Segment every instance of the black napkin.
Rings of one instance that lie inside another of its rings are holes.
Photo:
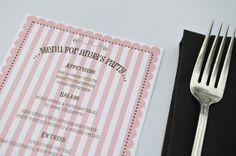
[[[199,34],[185,30],[180,44],[179,55],[179,60],[178,67],[172,99],[164,142],[162,152],[162,156],[190,156],[196,131],[200,107],[197,101],[193,97],[190,92],[190,80],[193,68],[200,49],[204,39],[204,35]],[[203,142],[202,156],[236,156],[236,43],[235,41],[227,83],[224,95],[220,102],[211,106],[210,108],[204,143]],[[211,37],[209,45],[213,43],[213,37]],[[226,46],[228,45],[230,38],[227,38]]]

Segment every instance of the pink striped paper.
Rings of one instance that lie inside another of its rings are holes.
[[[6,58],[0,74],[0,147],[1,155],[28,155],[95,156],[124,156],[135,155],[145,116],[146,115],[162,54],[162,48],[150,46],[135,42],[117,38],[111,35],[106,35],[89,30],[86,30],[40,17],[32,16],[28,16],[20,32],[16,41]]]

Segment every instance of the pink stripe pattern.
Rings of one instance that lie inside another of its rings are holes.
[[[43,96],[47,98],[52,90],[53,85],[55,81],[55,78],[59,69],[60,69],[62,64],[61,64],[65,58],[66,53],[62,53],[64,54],[61,54],[58,60],[56,65],[55,70],[54,70],[52,75],[47,86],[46,91]],[[33,133],[35,128],[36,128],[36,124],[34,123],[32,123],[30,127],[29,132],[30,132],[25,139],[24,142],[28,142],[30,139]],[[74,37],[73,34],[70,34],[65,44],[65,46],[69,46]],[[43,112],[44,106],[42,101],[41,101],[37,110],[37,112]],[[71,62],[73,63],[75,61],[75,57],[71,56],[70,61]],[[24,155],[22,154],[26,151],[22,149],[21,148],[19,155]],[[78,43],[76,47],[79,48],[81,45],[81,43]],[[59,93],[58,94],[58,90],[57,93],[54,98],[56,99],[57,98]],[[42,129],[45,129],[46,127],[46,125],[44,125]],[[60,86],[59,90],[62,89],[62,86]],[[83,37],[85,36],[81,36],[81,39],[85,38]],[[41,140],[41,138],[40,138],[36,140]],[[61,32],[63,32],[62,30]],[[51,113],[50,115],[52,115]]]
[[[106,119],[105,124],[103,128],[102,133],[100,138],[101,138],[98,143],[98,146],[96,148],[95,155],[101,155],[101,151],[104,145],[105,140],[107,136],[106,136],[108,132],[110,124],[111,124],[113,114],[116,109],[117,103],[118,105],[118,100],[120,96],[122,87],[123,87],[124,83],[124,82],[122,78],[120,78],[118,84],[116,91],[111,103],[113,104],[110,107],[109,113]],[[128,55],[126,59],[125,66],[126,67],[128,68],[130,64],[130,60],[132,59],[133,49],[129,50]],[[85,148],[88,154],[89,148],[90,146],[91,148],[91,142],[89,145],[87,140],[86,148]],[[89,141],[92,142],[92,141],[93,140]]]
[[[17,105],[15,106],[10,114],[10,116],[7,120],[7,125],[6,125],[1,133],[1,138],[5,138],[3,137],[6,136],[9,131],[10,127],[11,126],[13,121],[15,117],[15,113],[16,115],[19,107],[20,107],[20,103],[22,102],[24,96],[18,96],[17,100]],[[27,63],[23,63],[20,69],[12,86],[10,92],[9,91],[6,99],[3,104],[4,105],[8,105],[9,102],[11,98],[11,94],[14,93],[15,89],[15,88],[17,85],[18,81],[21,77],[24,70],[25,70],[24,65]],[[34,50],[40,36],[43,30],[43,28],[41,25],[32,43],[30,49],[29,47],[28,55],[24,61],[24,62],[28,62],[31,57],[32,53]],[[35,71],[31,71],[28,77],[27,78],[26,82],[30,82],[32,79],[33,75]],[[28,83],[25,83],[22,90],[25,91],[27,89],[28,85]],[[36,67],[37,67],[38,63],[35,63],[33,68]],[[0,113],[3,114],[3,112]],[[1,111],[3,111],[2,109]]]
[[[46,37],[45,38],[45,42],[44,40],[43,46],[46,46],[49,42],[53,33],[53,31],[54,30],[50,29]],[[33,78],[33,76],[37,70],[38,66],[40,62],[40,59],[36,61],[38,62],[33,65],[36,65],[32,67],[31,72],[29,77]],[[31,94],[30,101],[31,102],[30,104],[34,103],[32,102],[40,86],[39,83],[35,88],[32,95]],[[26,120],[20,120],[20,122],[17,127],[16,129],[20,131],[21,131],[24,125],[25,121]],[[8,155],[11,155],[11,153],[13,149],[13,147],[9,146],[7,150],[6,150]],[[29,86],[26,86],[24,90],[21,91],[25,93],[26,93],[27,88],[29,88],[30,82],[32,79],[31,80],[26,82],[29,82],[24,84],[26,84]],[[12,140],[17,140],[17,139],[19,136],[16,132],[13,136]],[[20,97],[23,99],[24,96],[27,96],[23,94],[22,93]],[[18,109],[20,106],[20,104],[22,100],[21,100],[18,105]],[[14,121],[14,117],[13,115],[11,121]],[[41,74],[41,79],[43,78],[43,74]],[[16,110],[16,112],[12,113],[14,114],[20,109]],[[48,64],[47,62],[46,64]],[[17,108],[16,106],[15,108]],[[12,122],[11,124],[13,124]],[[10,126],[10,123],[9,124]]]
[[[113,80],[115,73],[114,69],[113,71],[110,72],[108,80],[105,85],[105,90],[110,90],[111,85],[114,79]],[[72,148],[72,154],[76,154],[75,153],[77,150],[75,144],[76,141],[79,144],[81,140],[82,135],[77,135],[75,140],[73,144],[74,146]],[[104,92],[102,96],[101,103],[100,101],[99,105],[104,105],[105,101],[105,100],[107,97],[109,93],[110,92]],[[81,122],[82,125],[86,125],[87,119],[88,121],[89,114],[85,114]],[[117,61],[119,61],[120,60],[123,49],[124,48],[120,48],[118,51],[118,53],[116,57]],[[98,77],[98,83],[99,81],[101,85],[101,80],[103,76],[103,74],[101,75],[104,71],[105,69],[105,64],[103,69],[102,71],[101,69],[100,74]],[[99,90],[96,90],[96,92],[93,92],[95,95],[91,97],[91,101],[94,101],[96,96],[97,96],[97,92]],[[87,107],[88,109],[92,109],[93,103],[94,102],[89,102]],[[103,111],[103,108],[100,109],[98,108],[99,111],[97,115],[95,116],[97,117],[102,115],[99,113]],[[86,139],[88,140],[93,139],[90,137],[88,138]],[[95,127],[97,126],[93,126],[91,127]],[[84,151],[85,152],[86,152],[85,148]],[[99,87],[98,85],[97,88]],[[84,153],[83,154],[84,156]]]
[[[83,103],[83,99],[85,95],[85,92],[83,91],[81,91],[79,95],[80,99],[79,103]],[[90,69],[94,69],[96,65],[97,61],[93,60],[92,61],[92,62],[89,68]],[[68,120],[74,123],[77,116],[75,115],[71,115],[71,118]],[[70,133],[71,132],[67,130],[67,132],[66,130],[62,136],[65,136],[63,137],[68,138]],[[65,112],[61,112],[59,116],[60,119],[63,119],[66,113]],[[55,128],[54,129],[52,133],[52,134],[56,134],[57,135],[59,131],[59,129]],[[95,51],[96,53],[100,53],[102,49],[99,47],[97,47]],[[70,88],[69,93],[70,94],[74,94],[75,90],[74,88]],[[61,143],[60,148],[63,148],[63,145],[67,143],[67,139],[65,142],[66,143]],[[70,103],[71,99],[66,99],[65,103]],[[55,140],[50,140],[49,144],[54,144]],[[90,76],[92,76],[91,74],[87,74],[86,77],[89,78],[93,78]],[[80,75],[81,73],[79,70],[76,74],[76,75]],[[99,45],[102,45],[102,43],[100,40]],[[61,154],[63,154],[62,152]]]
[[[37,32],[35,37],[27,53],[27,55],[24,60],[20,68],[20,70],[17,74],[17,75],[12,85],[10,90],[7,95],[4,102],[3,102],[2,106],[0,110],[0,118],[1,120],[2,116],[7,108],[9,101],[10,103],[11,95],[15,93],[15,88],[19,82],[18,81],[22,76],[23,72],[24,74],[25,69],[24,67],[31,58],[33,50],[35,49],[36,43],[37,43],[40,36],[43,30],[43,26],[40,26],[40,27]]]
[[[56,92],[55,97],[52,99],[59,100],[59,96],[62,89],[63,91],[64,86],[61,85]],[[83,57],[79,65],[80,66],[84,66],[84,63],[85,65],[87,59],[84,57]],[[40,133],[41,135],[44,132],[46,132],[48,128],[48,126],[44,125],[41,130]],[[68,61],[72,64],[74,64],[76,60],[76,57],[71,56],[70,61]],[[55,114],[55,109],[50,109],[48,113],[46,114],[52,116],[53,116],[54,112]],[[54,128],[55,132],[54,130],[53,134],[57,134],[59,130],[58,128]],[[37,139],[37,140],[41,141],[43,140],[40,135],[39,135]],[[91,46],[92,45],[89,45],[84,49],[89,50],[90,50]],[[69,68],[67,68],[65,72],[67,73],[70,72],[71,69]],[[38,111],[42,112],[43,110],[41,109],[39,110],[37,110],[38,113]],[[78,44],[79,47],[82,44]],[[59,114],[63,114],[63,110],[62,112]],[[58,117],[58,118],[63,119],[63,118]],[[51,140],[50,142],[52,142]]]
[[[158,61],[158,57],[160,54],[160,49],[155,47],[151,49],[152,52],[151,55],[150,54],[148,63],[149,62],[146,66],[146,74],[143,76],[142,85],[141,84],[139,90],[140,90],[144,92],[140,92],[138,98],[136,98],[136,105],[137,106],[133,107],[132,114],[132,116],[129,121],[129,128],[127,128],[125,138],[126,138],[123,142],[122,150],[120,151],[120,155],[123,156],[130,156],[131,154],[129,150],[133,145],[134,143],[131,138],[135,138],[137,134],[136,130],[139,125],[139,120],[135,120],[135,119],[140,118],[143,114],[142,109],[145,105],[145,99],[148,95],[147,89],[149,89],[151,85],[149,81],[150,80],[153,78],[152,70],[153,72],[157,66],[152,65],[152,62],[156,62]]]
[[[125,96],[125,103],[124,103],[119,116],[118,119],[114,134],[112,138],[108,152],[108,155],[113,155],[113,151],[117,142],[117,139],[119,135],[120,131],[121,124],[123,123],[124,117],[126,113],[127,108],[129,103],[129,98],[130,100],[131,95],[137,76],[136,76],[137,74],[141,64],[140,63],[143,57],[143,53],[140,53],[136,62],[135,68],[132,75],[136,75],[134,76],[132,76],[128,89],[127,94]]]

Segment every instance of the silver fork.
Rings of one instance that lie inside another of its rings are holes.
[[[203,63],[208,43],[211,33],[213,26],[214,20],[210,26],[199,53],[193,71],[190,83],[190,88],[191,92],[195,98],[199,101],[200,105],[200,111],[197,128],[196,132],[193,146],[191,156],[200,156],[201,154],[204,138],[206,128],[209,109],[210,105],[218,102],[222,99],[225,87],[229,69],[232,52],[236,30],[235,29],[229,44],[223,65],[219,78],[218,83],[216,82],[224,47],[227,35],[229,28],[228,26],[220,45],[215,61],[214,65],[212,65],[220,34],[223,24],[221,24],[219,31],[215,38],[209,54],[206,63],[205,67],[203,67]],[[202,75],[200,74],[202,69],[204,69]],[[210,75],[211,68],[212,71]]]

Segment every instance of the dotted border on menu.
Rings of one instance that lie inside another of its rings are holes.
[[[139,105],[140,107],[140,102],[142,98],[143,92],[145,88],[146,82],[148,80],[148,76],[150,69],[153,59],[153,53],[150,58],[150,59],[145,75],[143,83],[139,94],[137,104],[136,104],[134,112],[132,116],[132,120],[130,125],[129,126],[130,128],[128,130],[128,134],[125,140],[125,142],[122,153],[122,156],[125,156],[126,152],[128,148],[128,144],[130,140],[132,129],[135,122],[135,119],[137,115],[139,109],[140,109]]]
[[[33,20],[32,22],[29,26],[29,27],[24,36],[21,43],[20,44],[18,50],[17,50],[15,55],[10,65],[9,64],[9,68],[7,72],[6,74],[5,72],[5,76],[3,80],[2,81],[0,88],[1,91],[4,86],[6,81],[7,80],[10,73],[13,67],[14,66],[17,59],[19,55],[21,50],[22,50],[22,48],[25,43],[26,39],[28,36],[30,31],[35,23]]]

